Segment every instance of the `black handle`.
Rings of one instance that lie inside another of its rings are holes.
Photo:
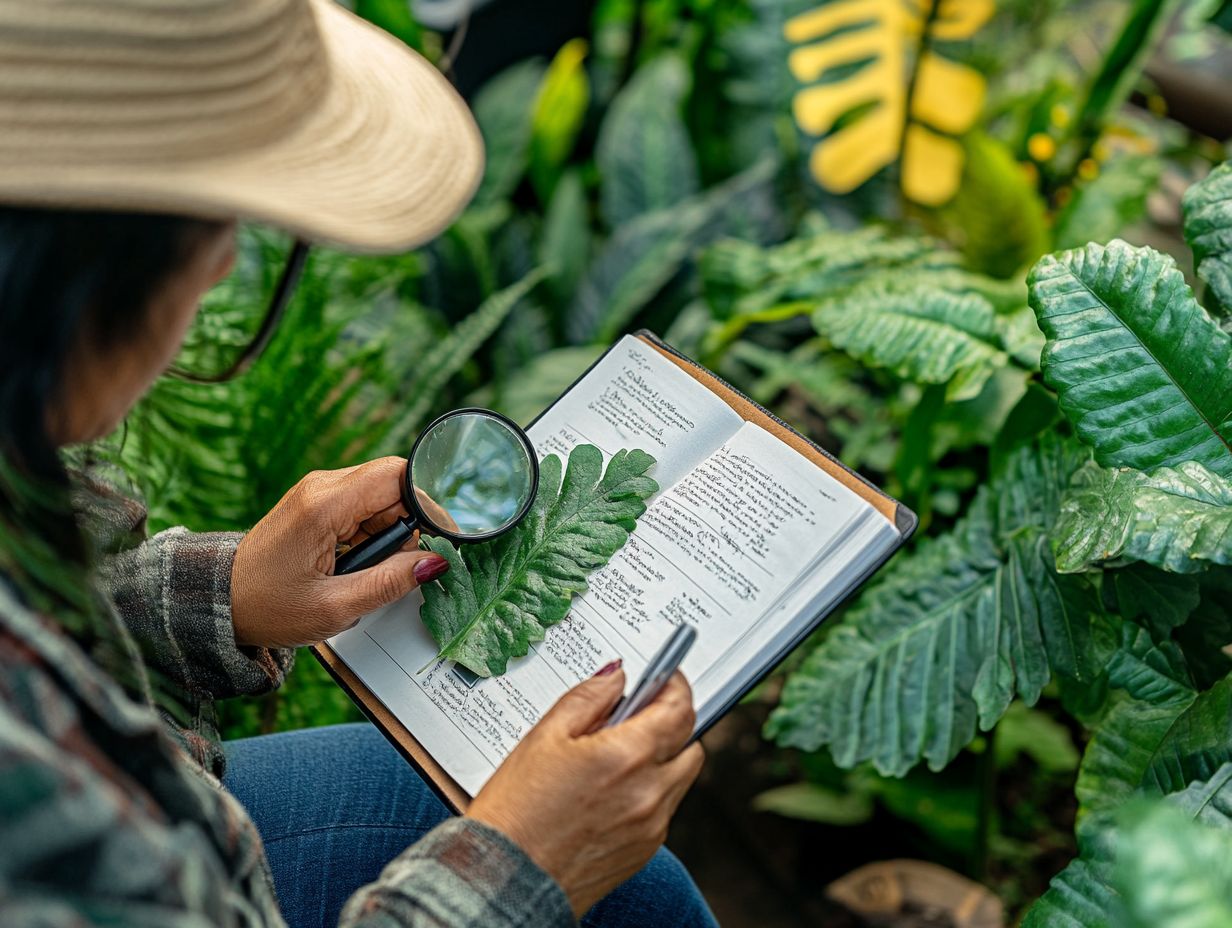
[[[334,572],[335,576],[347,574],[370,567],[384,560],[399,550],[411,539],[414,532],[419,526],[418,518],[408,516],[401,518],[392,525],[378,533],[371,536],[337,557]]]

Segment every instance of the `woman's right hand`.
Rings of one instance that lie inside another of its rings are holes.
[[[516,747],[470,805],[467,815],[497,829],[514,841],[563,888],[577,917],[644,866],[665,839],[672,814],[701,769],[704,754],[698,742],[687,746],[695,721],[691,689],[678,671],[652,704],[616,727],[599,728],[623,693],[626,675],[619,669],[598,674],[566,693]]]

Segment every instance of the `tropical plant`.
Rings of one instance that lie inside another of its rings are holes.
[[[790,676],[765,731],[781,744],[812,750],[825,746],[843,768],[867,761],[883,774],[902,775],[921,761],[940,770],[981,730],[991,731],[1016,696],[1032,706],[1052,681],[1079,719],[1096,720],[1078,777],[1080,856],[1027,917],[1026,925],[1103,925],[1111,918],[1117,855],[1108,837],[1115,811],[1134,796],[1179,797],[1232,758],[1232,663],[1218,649],[1232,641],[1232,482],[1232,340],[1197,301],[1171,258],[1115,240],[1044,257],[1028,277],[1029,304],[1045,335],[1039,377],[1002,422],[991,475],[952,530],[901,556],[857,601]],[[989,348],[976,363],[1005,369],[1010,353],[1003,328],[973,326],[952,293],[950,315],[932,314],[918,298],[915,312],[929,317],[931,338],[912,337],[925,357],[902,364],[892,345],[902,323],[865,311],[860,339],[833,338],[824,311],[836,287],[831,277],[801,273],[778,287],[805,305],[830,345],[920,383],[963,384],[973,330],[983,333]],[[1187,224],[1200,263],[1226,231],[1210,216],[1228,172],[1225,165],[1186,196]],[[843,295],[860,287],[844,280],[836,288]],[[1143,913],[1160,903],[1141,896]]]

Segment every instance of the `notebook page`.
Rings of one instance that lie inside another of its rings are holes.
[[[630,545],[600,575],[595,575],[586,597],[591,615],[577,607],[523,658],[512,661],[503,677],[481,680],[445,662],[432,662],[437,649],[417,615],[423,598],[417,592],[364,618],[357,626],[329,640],[334,650],[463,788],[474,795],[511,749],[562,693],[614,657],[643,653],[643,662],[658,643],[652,628],[660,612],[688,606],[689,596],[672,606],[673,595],[682,582],[677,574],[669,578],[651,548]],[[626,337],[602,359],[579,386],[559,401],[529,430],[538,453],[566,455],[576,443],[593,443],[608,455],[621,448],[642,448],[657,458],[652,475],[666,488],[691,471],[743,423],[739,416],[696,381],[640,340]]]

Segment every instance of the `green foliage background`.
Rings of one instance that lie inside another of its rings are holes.
[[[848,827],[884,808],[917,825],[979,878],[994,864],[1031,868],[1032,849],[997,833],[996,777],[1023,761],[1044,781],[1077,780],[1079,857],[1028,914],[1025,925],[1216,924],[1230,909],[1228,873],[1196,864],[1198,847],[1226,854],[1232,733],[1232,537],[1232,168],[1220,146],[1122,107],[1176,2],[1002,3],[988,27],[945,53],[984,72],[990,89],[981,126],[964,138],[964,181],[953,201],[929,211],[901,201],[894,164],[845,198],[822,194],[804,171],[806,144],[792,124],[783,22],[809,5],[798,0],[601,0],[588,38],[568,43],[552,61],[523,61],[491,79],[471,101],[489,150],[487,170],[476,200],[444,235],[413,254],[379,259],[315,252],[290,313],[264,359],[242,379],[219,388],[160,381],[113,446],[151,499],[153,527],[248,528],[305,472],[404,451],[424,421],[455,405],[480,402],[528,422],[621,333],[645,324],[702,361],[909,504],[922,518],[917,540],[795,657],[765,732],[801,778],[759,798],[762,809]],[[186,361],[206,360],[251,330],[287,242],[246,229],[237,274],[210,297],[185,349]],[[356,713],[311,660],[303,660],[279,695],[222,706],[230,736],[352,719]],[[1169,255],[1162,253],[1145,211],[1164,174],[1188,184]],[[366,3],[360,10],[429,54],[441,46],[395,3]],[[1103,58],[1074,53],[1072,35],[1095,36]],[[1193,910],[1180,913],[1166,881],[1185,882]],[[973,765],[978,776],[960,784],[951,774]],[[999,885],[1012,907],[1030,902]]]

